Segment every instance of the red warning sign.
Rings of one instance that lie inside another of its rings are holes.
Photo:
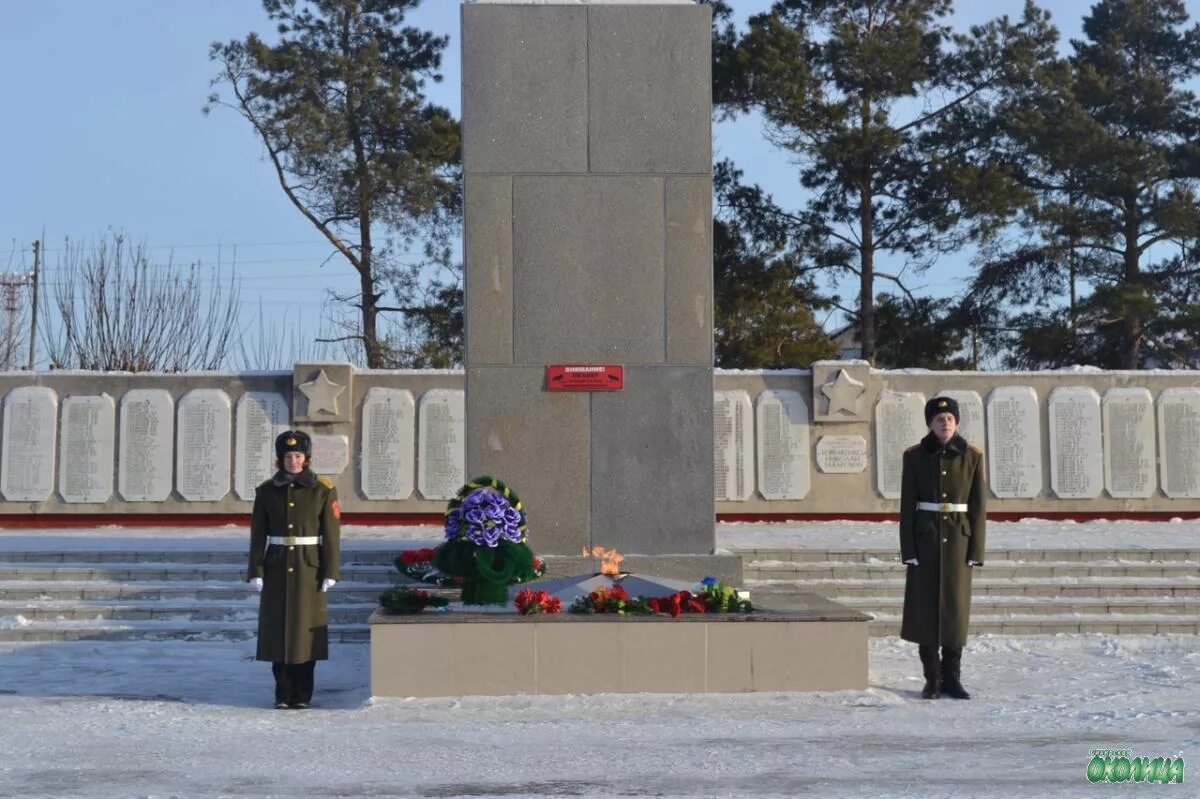
[[[624,386],[623,365],[547,365],[546,370],[546,385],[548,391],[613,391],[622,390]]]

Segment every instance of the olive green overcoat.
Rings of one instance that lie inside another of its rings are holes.
[[[900,545],[902,562],[917,559],[918,565],[908,565],[901,633],[903,639],[919,644],[964,647],[969,625],[973,568],[968,566],[968,559],[982,566],[984,559],[986,523],[986,484],[982,452],[957,435],[943,446],[932,433],[904,453],[903,462],[900,519]],[[966,504],[967,512],[942,512],[916,509],[917,502]]]
[[[278,663],[299,663],[328,659],[328,618],[327,595],[319,589],[324,578],[339,579],[340,510],[336,489],[331,482],[306,469],[293,479],[281,471],[257,487],[252,517],[248,578],[261,577],[264,581],[260,602],[256,659]],[[286,545],[268,544],[268,537],[320,537],[318,545]]]

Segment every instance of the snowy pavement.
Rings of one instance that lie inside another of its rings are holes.
[[[0,645],[0,796],[179,797],[217,796],[590,797],[1088,797],[1135,791],[1138,795],[1195,796],[1192,774],[1183,785],[1094,786],[1085,779],[1091,748],[1131,749],[1134,755],[1184,757],[1192,770],[1200,763],[1200,650],[1195,636],[1077,636],[975,637],[964,655],[964,683],[976,694],[972,701],[921,701],[916,648],[893,637],[871,640],[869,690],[818,694],[618,695],[373,700],[368,696],[369,648],[358,643],[334,646],[331,661],[318,665],[316,706],[307,712],[270,710],[271,682],[268,665],[252,661],[253,642],[87,642]]]

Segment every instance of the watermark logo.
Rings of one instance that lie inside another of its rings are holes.
[[[1105,782],[1114,783],[1128,782],[1169,784],[1167,783],[1184,783],[1184,757],[1181,753],[1175,757],[1163,757],[1133,756],[1130,749],[1092,749],[1089,753],[1091,757],[1086,770],[1087,779],[1093,783]]]

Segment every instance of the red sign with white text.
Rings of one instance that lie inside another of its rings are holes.
[[[623,365],[547,365],[546,370],[546,386],[548,391],[613,391],[622,390],[624,386]]]

